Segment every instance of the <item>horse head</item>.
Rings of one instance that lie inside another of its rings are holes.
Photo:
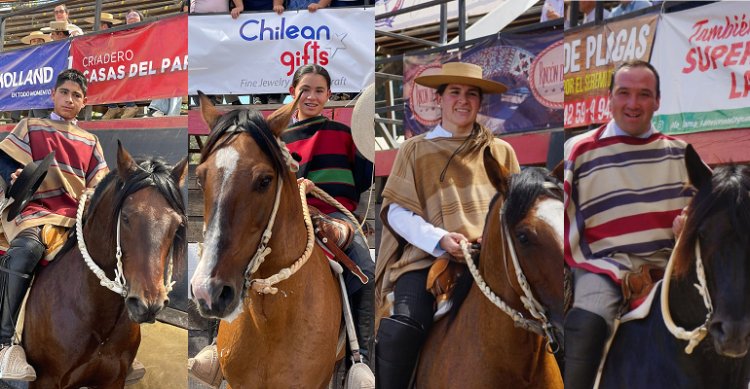
[[[104,226],[109,226],[111,244],[103,249],[104,238],[88,243],[90,252],[107,252],[106,258],[116,257],[115,251],[121,252],[122,273],[125,281],[125,302],[130,318],[137,323],[154,322],[156,314],[168,304],[168,290],[171,286],[171,273],[174,268],[178,274],[183,266],[186,249],[186,220],[184,202],[179,188],[187,174],[187,157],[171,168],[160,160],[150,159],[136,162],[118,141],[117,171],[111,173],[98,185],[90,205],[90,219],[84,223],[84,236],[101,236]]]
[[[504,242],[506,256],[512,255],[513,250],[517,257],[521,272],[525,277],[531,292],[547,319],[554,327],[553,341],[562,340],[564,294],[563,287],[563,203],[561,170],[556,168],[557,177],[548,174],[546,170],[541,168],[526,168],[521,173],[512,175],[498,163],[487,148],[484,152],[484,162],[486,171],[493,185],[499,192],[490,207],[488,218],[496,218],[500,215],[501,223],[486,222],[484,242],[490,239]],[[504,263],[484,264],[488,270],[504,268],[517,296],[524,296],[514,272],[512,263],[505,258]],[[506,232],[512,243],[506,244]],[[496,201],[504,198],[504,202]]]
[[[674,275],[691,286],[695,283],[696,271],[696,252],[700,253],[713,312],[708,323],[708,330],[717,353],[729,357],[744,357],[750,347],[750,236],[747,232],[750,228],[750,167],[733,164],[717,168],[713,172],[702,162],[690,146],[685,156],[691,182],[698,191],[688,208],[686,222],[675,251]],[[697,319],[703,322],[706,313],[702,298],[696,298],[695,288],[688,287],[699,308]]]
[[[234,110],[224,114],[216,109],[208,98],[200,92],[202,116],[212,132],[203,150],[200,163],[196,170],[196,175],[204,197],[204,239],[200,261],[191,281],[191,288],[200,313],[204,316],[232,320],[242,309],[241,302],[247,288],[246,279],[250,272],[251,261],[262,244],[262,236],[272,223],[272,214],[276,203],[281,201],[285,207],[299,205],[299,200],[294,201],[287,197],[287,193],[296,193],[296,179],[289,167],[288,155],[284,153],[278,142],[278,136],[289,124],[296,102],[280,108],[265,121],[261,114],[253,110],[243,109]],[[285,190],[283,196],[280,184]]]

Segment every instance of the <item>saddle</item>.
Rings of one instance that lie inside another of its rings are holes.
[[[449,312],[452,305],[451,300],[458,278],[466,271],[466,265],[452,260],[450,255],[446,253],[444,256],[436,258],[429,270],[426,283],[426,288],[435,298],[435,311],[434,320],[437,320]]]
[[[328,253],[330,258],[335,260],[348,269],[364,284],[368,282],[369,278],[364,274],[357,264],[343,252],[351,245],[354,238],[354,229],[347,221],[334,218],[320,211],[316,208],[308,205],[310,214],[318,244]]]
[[[634,309],[643,302],[658,281],[662,279],[664,275],[664,269],[650,264],[644,264],[638,271],[626,273],[621,285],[622,289],[624,302],[630,309]]]

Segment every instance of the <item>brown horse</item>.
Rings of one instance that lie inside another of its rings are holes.
[[[245,109],[231,111],[222,116],[205,96],[201,95],[202,116],[213,132],[204,148],[196,174],[204,196],[204,243],[199,264],[191,281],[191,288],[200,312],[203,316],[223,319],[220,324],[217,341],[220,363],[224,377],[233,388],[324,388],[331,378],[336,360],[336,348],[342,308],[340,290],[322,251],[314,245],[311,255],[300,271],[277,285],[278,294],[259,294],[248,280],[267,278],[290,266],[302,257],[310,243],[303,214],[303,202],[293,173],[278,141],[278,136],[287,126],[296,103],[289,104],[272,114],[267,123],[259,113]],[[253,274],[249,265],[262,242],[261,236],[267,228],[272,234],[267,243],[271,251]],[[275,202],[279,203],[277,213],[272,217]]]
[[[73,234],[54,261],[38,271],[27,302],[23,342],[30,364],[35,367],[38,377],[29,388],[122,388],[129,368],[136,354],[140,341],[140,322],[154,322],[156,313],[168,304],[165,275],[171,257],[177,273],[183,265],[186,248],[186,215],[179,186],[186,174],[187,158],[171,169],[161,161],[149,159],[137,164],[122,146],[118,145],[117,170],[108,174],[97,187],[83,217],[83,235],[91,258],[110,280],[115,274],[118,215],[120,219],[119,244],[122,249],[122,266],[126,286],[120,295],[100,286],[100,279],[87,267],[77,243],[77,235]]]
[[[505,222],[517,256],[532,293],[545,309],[541,310],[555,329],[547,327],[547,332],[556,344],[563,343],[551,334],[562,334],[563,302],[563,244],[562,191],[557,186],[560,180],[542,173],[540,169],[530,168],[513,177],[492,158],[491,153],[485,152],[485,168],[494,186],[499,192],[491,204],[484,230],[478,270],[489,288],[512,309],[533,320],[519,298],[524,295],[518,280],[503,228]],[[435,323],[423,348],[418,366],[415,387],[420,388],[563,388],[562,377],[554,356],[548,350],[553,347],[544,336],[518,327],[512,318],[492,303],[480,290],[467,272],[463,281],[463,294],[457,289],[455,298],[465,297],[458,307],[453,307],[453,314]]]

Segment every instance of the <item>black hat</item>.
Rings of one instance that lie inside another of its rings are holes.
[[[21,213],[31,199],[34,193],[38,190],[45,178],[49,167],[54,158],[55,153],[53,151],[40,161],[29,163],[23,168],[21,173],[6,192],[6,198],[13,198],[14,202],[8,207],[7,221],[11,221]]]

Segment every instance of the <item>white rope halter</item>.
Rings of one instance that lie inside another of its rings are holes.
[[[102,269],[94,262],[87,249],[83,233],[83,215],[87,198],[90,192],[88,191],[83,193],[79,201],[76,216],[76,224],[77,244],[84,261],[88,267],[100,280],[100,284],[111,291],[120,295],[125,298],[128,292],[126,288],[127,282],[124,276],[122,261],[122,252],[120,238],[120,228],[121,212],[118,213],[116,235],[116,251],[115,255],[117,262],[114,280],[110,280]],[[170,248],[169,256],[170,258],[167,271],[167,276],[165,279],[165,285],[166,293],[170,294],[175,281],[171,281],[173,269],[173,248]]]
[[[559,343],[554,333],[554,327],[545,314],[546,309],[534,296],[518,259],[514,243],[509,233],[507,224],[501,213],[500,215],[504,238],[510,253],[516,277],[524,295],[519,297],[524,306],[535,320],[525,318],[522,313],[512,308],[490,289],[482,277],[472,259],[469,250],[469,243],[465,240],[460,242],[465,261],[475,282],[482,293],[496,306],[509,316],[514,322],[515,326],[535,333],[546,338],[549,352],[556,353],[559,349]],[[559,188],[559,186],[551,183],[545,183],[544,187]]]
[[[684,329],[676,325],[673,320],[670,313],[668,296],[671,276],[674,264],[675,250],[673,250],[667,265],[664,276],[660,298],[663,320],[665,325],[669,331],[675,338],[689,341],[685,349],[685,354],[691,354],[696,346],[705,338],[708,333],[708,326],[713,313],[713,308],[706,281],[705,272],[701,255],[699,240],[696,240],[695,248],[696,266],[696,272],[698,283],[694,285],[703,299],[704,304],[707,310],[706,319],[702,325],[690,331]],[[679,243],[679,239],[675,246]]]

